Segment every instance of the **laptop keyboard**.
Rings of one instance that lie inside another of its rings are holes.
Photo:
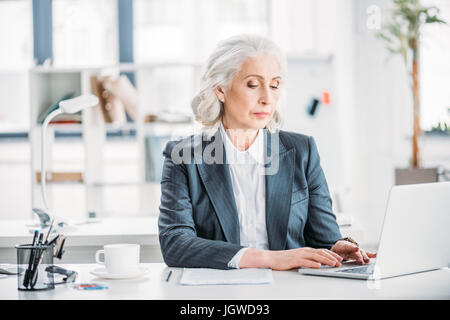
[[[337,270],[336,272],[348,273],[365,274],[372,274],[373,272],[373,265],[366,265],[368,266],[364,266],[347,269],[341,270]]]

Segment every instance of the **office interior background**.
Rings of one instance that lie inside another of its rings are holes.
[[[67,94],[77,95],[91,91],[92,77],[108,77],[115,79],[124,74],[135,89],[136,101],[135,115],[129,109],[118,118],[106,121],[99,106],[83,112],[81,117],[49,125],[47,168],[50,173],[48,187],[50,209],[57,215],[74,220],[93,218],[157,216],[160,196],[159,182],[163,158],[161,151],[166,141],[191,132],[196,126],[192,121],[190,103],[199,86],[202,65],[218,41],[237,33],[254,33],[272,37],[287,55],[288,67],[285,96],[281,107],[284,123],[283,129],[310,135],[315,138],[333,199],[334,210],[359,231],[357,241],[375,247],[379,237],[389,190],[395,183],[395,169],[409,167],[413,118],[412,97],[408,74],[401,56],[390,54],[384,42],[374,35],[389,18],[392,1],[386,0],[36,0],[7,0],[0,3],[0,219],[36,219],[31,209],[42,206],[39,178],[40,166],[40,114]],[[450,180],[450,131],[434,129],[450,126],[450,25],[425,25],[420,50],[420,119],[423,132],[420,136],[420,155],[423,168],[438,168],[439,181]],[[421,0],[423,5],[437,5],[442,19],[450,23],[450,0]],[[320,102],[313,116],[309,111],[315,98]]]

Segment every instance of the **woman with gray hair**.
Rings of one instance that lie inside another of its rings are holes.
[[[280,130],[281,120],[279,103],[286,77],[286,62],[282,53],[274,42],[264,37],[249,35],[239,35],[221,42],[209,58],[205,70],[200,91],[191,103],[196,120],[203,124],[204,132],[183,141],[173,141],[168,143],[163,153],[165,158],[161,184],[161,200],[159,220],[159,236],[162,254],[167,265],[175,267],[205,267],[221,269],[250,267],[283,270],[302,267],[318,268],[322,265],[340,266],[343,259],[352,259],[361,264],[368,263],[374,255],[361,250],[353,239],[342,237],[333,212],[328,187],[320,162],[318,151],[313,138],[305,135]]]

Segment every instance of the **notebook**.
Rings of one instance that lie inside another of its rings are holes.
[[[223,270],[204,268],[184,268],[180,283],[182,285],[225,285],[248,284],[269,284],[273,283],[272,269],[252,268],[237,269],[227,270]]]

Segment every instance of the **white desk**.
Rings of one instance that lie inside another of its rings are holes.
[[[136,243],[141,245],[141,262],[163,262],[159,246],[157,222],[157,217],[142,218],[138,217],[131,217],[129,218],[111,218],[84,220],[90,223],[76,222],[72,222],[76,228],[74,231],[62,232],[66,237],[65,250],[62,260],[55,260],[54,264],[63,263],[93,263],[95,252],[100,249],[106,244],[117,243]],[[26,225],[31,225],[36,224],[37,220],[1,220],[0,225],[0,263],[17,263],[16,250],[14,245],[31,243],[32,239],[32,234],[29,230],[37,229]]]
[[[199,286],[184,286],[178,285],[183,269],[169,268],[163,263],[145,264],[151,268],[150,272],[141,278],[128,280],[111,280],[99,279],[89,273],[99,266],[94,264],[59,265],[71,270],[76,270],[79,274],[77,282],[96,281],[106,283],[110,289],[104,290],[81,291],[71,288],[69,284],[57,285],[54,290],[35,292],[26,292],[17,290],[17,276],[9,276],[5,279],[0,279],[0,300],[33,299],[56,299],[60,300],[95,299],[106,299],[110,300],[119,299],[139,299],[201,300],[205,299],[212,300],[238,300],[243,299],[254,300],[329,299],[450,299],[450,272],[448,268],[427,272],[376,281],[370,281],[300,275],[295,271],[273,271],[274,280],[273,284],[257,285],[221,285]],[[165,282],[169,270],[174,270],[169,282]]]

